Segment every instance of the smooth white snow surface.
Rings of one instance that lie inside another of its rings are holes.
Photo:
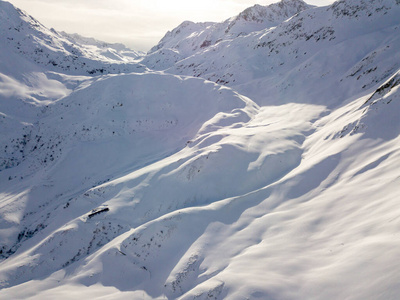
[[[229,21],[240,20],[243,35],[223,35],[221,41],[204,45],[204,36],[225,24],[187,23],[170,33],[146,56],[135,56],[120,45],[104,48],[100,41],[50,31],[6,2],[0,1],[1,30],[6,33],[0,39],[0,299],[17,299],[211,299],[398,299],[400,294],[400,208],[400,77],[399,0],[344,0],[324,8],[313,8],[298,0],[286,0],[268,8],[256,6]],[[278,22],[271,25],[263,12],[272,10]],[[287,10],[296,15],[286,18]],[[17,52],[15,46],[29,51]],[[288,9],[300,6],[302,11]],[[258,18],[239,18],[244,15]]]

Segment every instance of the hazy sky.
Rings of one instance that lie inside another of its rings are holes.
[[[246,8],[256,4],[266,5],[280,0],[156,0],[7,0],[34,17],[47,27],[70,33],[78,33],[84,36],[92,37],[109,42],[121,42],[133,49],[147,51],[159,41],[167,31],[171,30],[187,19],[196,22],[211,21],[222,21],[237,14]],[[306,0],[307,3],[320,6],[327,5],[334,2],[334,0]]]

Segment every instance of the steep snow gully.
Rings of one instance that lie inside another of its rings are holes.
[[[325,7],[314,7],[300,0],[284,0],[268,6],[256,5],[221,23],[195,23],[187,21],[171,31],[146,54],[133,51],[119,44],[107,44],[88,38],[48,29],[24,12],[4,1],[0,2],[0,299],[100,299],[398,299],[400,294],[400,187],[400,0],[342,0]]]

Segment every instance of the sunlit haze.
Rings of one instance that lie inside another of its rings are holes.
[[[70,33],[78,33],[84,36],[92,37],[109,42],[121,42],[135,50],[147,51],[159,41],[167,31],[171,30],[186,20],[198,22],[209,21],[222,21],[237,14],[246,8],[256,4],[266,5],[279,1],[273,0],[203,0],[199,1],[177,0],[168,1],[162,0],[87,0],[83,1],[77,0],[9,0],[16,6],[24,10],[46,26]],[[306,3],[321,6],[335,2],[332,0],[311,0]]]

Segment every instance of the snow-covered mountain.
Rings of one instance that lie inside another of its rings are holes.
[[[0,25],[1,43],[2,50],[21,54],[24,58],[42,66],[49,70],[55,71],[59,71],[70,74],[119,73],[124,72],[133,71],[132,64],[135,58],[139,57],[140,53],[129,50],[125,48],[102,45],[100,48],[99,43],[94,43],[77,36],[71,35],[61,34],[53,29],[48,29],[39,22],[21,10],[17,9],[11,4],[4,1],[0,1],[0,17],[2,21]]]
[[[318,103],[319,99],[324,103],[335,105],[357,93],[362,93],[391,75],[400,68],[400,38],[398,22],[399,6],[395,1],[362,1],[358,4],[348,1],[339,1],[328,7],[321,7],[305,10],[273,28],[268,28],[228,41],[223,41],[202,52],[198,52],[191,56],[176,62],[168,71],[175,74],[197,76],[232,87],[261,104],[284,103],[289,101]]]
[[[72,44],[77,45],[81,48],[85,49],[87,56],[99,61],[99,57],[105,57],[115,61],[132,62],[136,59],[144,55],[145,53],[127,48],[125,45],[118,43],[108,43],[91,38],[84,37],[78,34],[69,34],[65,32],[60,32],[60,34],[71,42]]]
[[[202,53],[208,50],[210,46],[218,44],[224,41],[230,41],[240,36],[244,36],[256,31],[262,30],[276,26],[289,18],[302,11],[313,7],[300,0],[284,0],[280,2],[266,6],[256,5],[245,10],[240,14],[221,23],[214,23],[210,22],[202,23],[197,23],[186,21],[165,35],[158,44],[151,49],[142,62],[154,69],[162,69],[175,63],[196,53]]]
[[[95,40],[49,30],[29,16],[5,2],[0,2],[0,298],[9,299],[74,299],[78,297],[121,299],[397,299],[400,294],[399,248],[400,150],[400,2],[396,0],[343,0],[326,7],[312,7],[301,1],[284,0],[269,6],[257,5],[222,23],[184,23],[166,35],[148,54],[143,56],[120,45],[107,45]]]

